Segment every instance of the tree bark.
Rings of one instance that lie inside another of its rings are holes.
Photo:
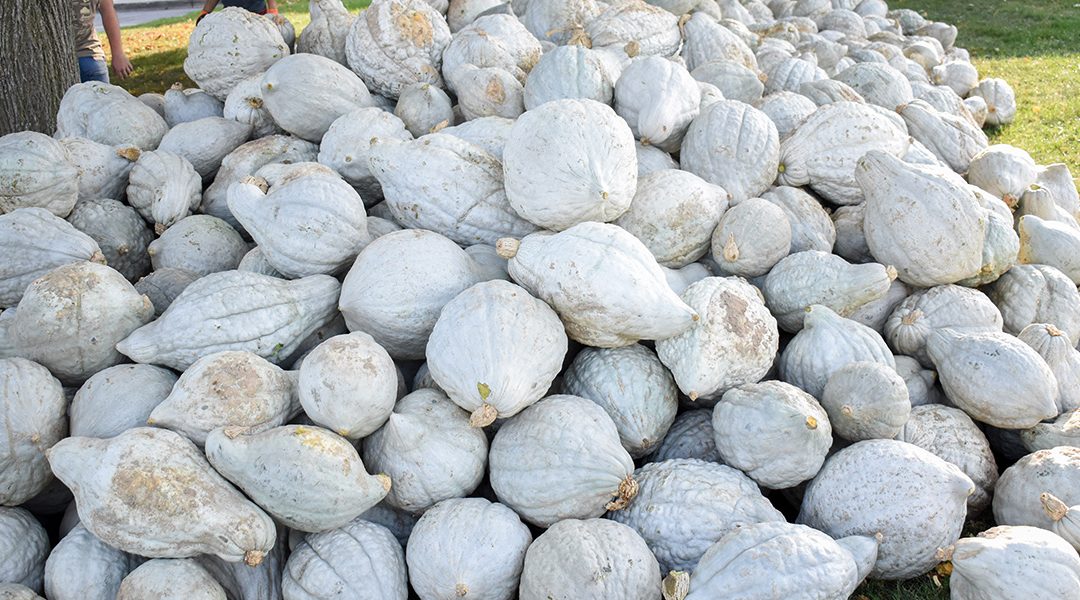
[[[0,0],[0,135],[32,129],[52,136],[56,126],[56,114],[64,92],[79,80],[74,48],[75,25],[77,20],[76,3],[69,0]]]

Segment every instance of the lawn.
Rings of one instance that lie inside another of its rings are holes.
[[[958,44],[969,49],[981,76],[1005,78],[1016,91],[1020,110],[1015,123],[989,133],[993,142],[1013,144],[1028,151],[1041,164],[1065,162],[1076,176],[1080,176],[1080,4],[1073,0],[982,0],[976,3],[953,0],[892,0],[891,6],[915,9],[932,19],[956,24],[960,31]],[[177,81],[192,85],[181,69],[187,39],[194,26],[194,14],[123,30],[125,46],[137,72],[132,78],[118,83],[136,94],[151,91],[161,92]],[[934,573],[904,582],[870,582],[858,589],[854,598],[869,600],[943,600],[948,598],[948,578]],[[299,31],[308,22],[307,1],[278,0],[283,12]],[[964,535],[974,535],[990,525],[985,523],[970,524]],[[351,11],[368,4],[367,0],[345,0]]]

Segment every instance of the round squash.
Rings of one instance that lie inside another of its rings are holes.
[[[532,541],[532,535],[516,514],[505,506],[479,498],[462,498],[442,501],[423,514],[412,531],[406,551],[410,583],[423,600],[449,600],[470,596],[495,600],[510,600],[515,597],[527,549]]]
[[[586,221],[612,221],[628,210],[636,190],[637,161],[632,130],[611,108],[589,99],[565,99],[548,102],[522,115],[515,123],[503,153],[503,167],[506,195],[511,206],[522,217],[540,227],[560,231]],[[560,132],[554,139],[549,135],[552,131]]]
[[[576,396],[555,395],[536,403],[504,424],[495,435],[489,454],[491,486],[500,501],[514,509],[526,521],[545,528],[561,520],[598,517],[608,510],[619,512],[631,504],[639,488],[633,474],[633,460],[621,445],[615,425],[602,408],[593,402]],[[574,436],[581,443],[567,443],[568,436]]]
[[[444,500],[464,497],[472,493],[482,480],[487,462],[488,441],[483,431],[469,425],[468,415],[437,390],[425,389],[414,392],[399,400],[385,425],[364,439],[362,454],[366,465],[372,470],[387,474],[394,483],[386,497],[386,504],[418,515]]]
[[[547,304],[533,297],[524,289],[505,281],[495,280],[476,284],[456,296],[444,306],[428,340],[426,351],[427,366],[435,383],[460,407],[471,413],[470,423],[478,427],[489,425],[497,418],[511,417],[543,397],[562,367],[568,344],[566,333],[558,316]]]
[[[203,18],[192,32],[188,42],[187,55],[184,61],[184,71],[199,87],[219,100],[224,101],[235,86],[246,78],[264,71],[279,59],[289,55],[289,49],[275,24],[271,21],[242,8],[230,7],[234,10],[223,10],[212,13]]]
[[[924,573],[937,563],[936,551],[956,541],[960,536],[966,513],[966,500],[975,488],[973,482],[957,467],[916,446],[893,440],[869,440],[856,443],[834,454],[806,489],[798,521],[836,538],[853,535],[871,536],[880,533],[882,538],[872,577],[882,579],[906,579]]]
[[[526,552],[519,591],[520,600],[546,600],[550,598],[575,598],[583,600],[599,600],[609,598],[619,598],[629,600],[654,600],[660,592],[660,576],[659,565],[642,538],[632,528],[606,519],[565,519],[551,526],[532,543]]]

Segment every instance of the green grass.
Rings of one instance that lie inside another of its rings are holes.
[[[1001,78],[1009,82],[1016,92],[1019,110],[1015,122],[990,134],[992,142],[1010,144],[1028,151],[1039,164],[1066,163],[1075,177],[1080,177],[1080,4],[1072,0],[981,0],[977,2],[958,0],[892,0],[890,7],[914,9],[934,20],[955,24],[959,30],[957,45],[968,48],[981,76]]]

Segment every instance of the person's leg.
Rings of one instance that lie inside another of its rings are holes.
[[[85,82],[93,80],[110,83],[107,66],[104,60],[98,59],[91,57],[78,57],[80,73],[80,81]]]

